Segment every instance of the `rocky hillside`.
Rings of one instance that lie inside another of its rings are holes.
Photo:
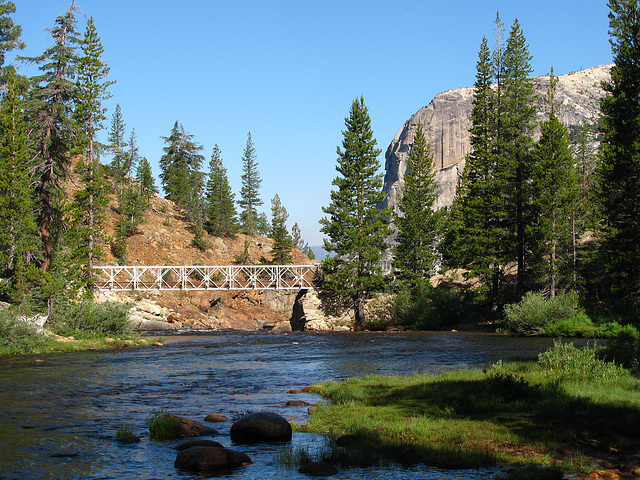
[[[131,311],[134,321],[150,329],[196,328],[201,329],[259,329],[275,327],[287,328],[297,291],[234,291],[152,291],[148,292],[105,292],[99,296],[99,300],[114,300],[131,302],[133,306]],[[235,257],[243,253],[245,241],[249,243],[249,254],[253,264],[268,263],[273,240],[263,237],[238,234],[236,238],[221,238],[204,235],[204,240],[212,246],[203,251],[191,246],[193,235],[189,225],[172,202],[157,196],[152,199],[152,207],[144,214],[144,222],[139,226],[136,234],[128,239],[127,265],[233,265]],[[115,198],[111,200],[105,227],[107,234],[113,236],[117,219]],[[314,263],[298,250],[293,250],[293,263],[302,264]],[[117,265],[117,261],[106,244],[107,257],[102,263],[106,265]]]
[[[473,88],[461,88],[437,94],[428,105],[422,108],[409,119],[398,132],[386,151],[386,156],[384,190],[386,194],[384,206],[395,207],[404,186],[404,177],[407,167],[407,159],[418,120],[422,123],[427,140],[430,144],[434,157],[438,190],[437,208],[450,205],[453,200],[459,176],[464,169],[465,157],[470,151],[469,135],[470,118],[473,96]],[[610,65],[604,65],[581,71],[559,76],[555,101],[560,104],[559,119],[572,130],[584,121],[593,122],[599,117],[599,102],[604,93],[601,87],[601,82],[609,79]],[[549,76],[533,77],[538,97],[538,121],[543,120],[550,109],[546,103],[546,95],[549,84]]]

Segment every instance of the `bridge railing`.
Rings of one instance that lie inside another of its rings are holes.
[[[95,267],[97,275],[96,285],[99,290],[123,291],[128,290],[263,290],[267,289],[280,290],[292,290],[319,287],[322,280],[320,265],[228,265],[226,266],[103,266]]]

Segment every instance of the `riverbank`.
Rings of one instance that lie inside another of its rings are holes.
[[[329,455],[342,464],[374,463],[384,459],[405,464],[423,463],[438,467],[461,468],[491,464],[522,465],[539,465],[579,474],[590,474],[604,468],[621,474],[640,452],[640,432],[637,428],[637,419],[640,414],[640,381],[618,366],[597,359],[594,348],[576,349],[570,344],[558,344],[540,356],[537,362],[498,363],[487,369],[449,372],[438,375],[421,374],[405,377],[367,376],[346,381],[324,383],[314,391],[330,399],[330,403],[318,407],[302,430],[327,433],[352,440],[346,450],[338,444],[332,447]]]

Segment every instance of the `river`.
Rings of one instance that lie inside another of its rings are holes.
[[[230,423],[210,424],[220,432],[214,439],[227,446],[248,453],[254,464],[217,475],[199,475],[178,471],[172,466],[177,453],[172,448],[180,441],[150,441],[145,421],[153,410],[161,409],[202,422],[208,413],[221,413],[230,418],[249,411],[270,411],[278,413],[293,422],[305,423],[308,407],[284,407],[287,400],[324,401],[314,394],[291,394],[287,392],[318,382],[371,374],[399,375],[425,371],[437,373],[452,369],[483,367],[501,359],[532,358],[551,344],[549,339],[516,338],[497,335],[443,332],[417,333],[274,334],[263,332],[214,332],[206,334],[185,334],[166,338],[165,346],[27,356],[0,357],[0,480],[47,479],[191,479],[214,478],[254,479],[302,479],[307,477],[277,464],[274,459],[281,445],[235,446],[229,438]],[[334,478],[347,479],[492,479],[497,470],[445,471],[418,465],[412,468],[386,467],[367,469],[346,469]],[[115,433],[121,424],[129,424],[142,439],[141,443],[126,445],[114,440]],[[319,448],[324,440],[321,436],[295,432],[292,444]],[[38,367],[30,364],[36,358],[46,361],[46,365]]]

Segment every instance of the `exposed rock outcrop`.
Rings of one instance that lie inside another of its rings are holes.
[[[464,170],[465,156],[470,152],[469,131],[474,88],[463,88],[443,92],[435,96],[429,104],[421,109],[408,120],[398,132],[386,151],[384,191],[387,195],[383,202],[383,206],[396,207],[404,185],[404,178],[407,168],[407,161],[418,120],[422,123],[427,141],[430,143],[434,156],[438,194],[436,209],[451,205],[460,176]],[[559,119],[572,131],[584,121],[593,122],[599,117],[600,100],[604,94],[600,83],[610,78],[610,65],[604,65],[559,76],[555,102],[559,104]],[[538,96],[538,121],[543,120],[549,111],[546,98],[549,81],[548,75],[533,78]]]

